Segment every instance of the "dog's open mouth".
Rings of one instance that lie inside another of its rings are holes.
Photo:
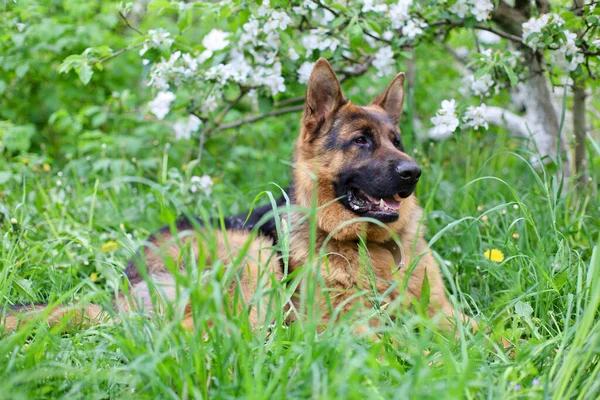
[[[353,211],[360,214],[366,213],[378,216],[398,216],[399,209],[403,201],[399,194],[395,194],[390,197],[383,197],[379,198],[372,196],[357,188],[353,188],[347,191],[348,204]]]

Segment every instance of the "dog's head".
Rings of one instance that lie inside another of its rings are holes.
[[[355,224],[339,229],[343,222],[359,217],[370,217],[382,222],[397,232],[408,222],[406,214],[414,211],[416,203],[412,195],[422,171],[405,151],[398,126],[404,98],[404,73],[398,74],[381,94],[368,106],[357,106],[344,98],[338,79],[326,59],[319,59],[312,72],[308,85],[300,137],[297,144],[295,181],[297,202],[310,207],[314,183],[309,177],[311,172],[317,175],[317,204],[321,207],[317,217],[320,228],[328,232],[336,232],[334,236],[339,239],[356,239],[356,234],[367,234],[371,240],[384,240],[390,237],[374,224]]]

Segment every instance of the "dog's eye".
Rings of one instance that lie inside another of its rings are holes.
[[[356,144],[360,145],[364,145],[368,143],[367,138],[364,136],[359,136],[355,138],[354,137],[353,142]]]
[[[398,149],[402,148],[401,147],[401,143],[399,139],[397,138],[396,137],[393,141],[393,145]]]

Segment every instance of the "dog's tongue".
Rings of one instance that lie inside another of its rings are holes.
[[[390,197],[386,198],[383,198],[384,201],[386,206],[391,209],[396,210],[398,210],[399,209],[401,204],[401,200],[399,201],[394,198],[388,198]]]
[[[400,207],[402,200],[399,196],[400,195],[396,195],[393,197],[386,197],[379,199],[376,198],[365,193],[371,202],[377,204],[382,208],[383,208],[383,204],[384,205],[393,210],[398,210]]]

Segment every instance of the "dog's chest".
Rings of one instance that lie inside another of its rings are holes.
[[[331,240],[327,241],[325,235],[317,235],[314,255],[315,259],[311,264],[317,268],[325,283],[328,288],[343,290],[355,289],[372,291],[375,286],[380,294],[388,290],[395,280],[395,273],[398,264],[394,252],[386,245],[375,243],[369,243],[365,246],[359,246],[358,242]],[[307,234],[303,232],[294,232],[290,238],[290,271],[295,270],[309,263],[311,253]]]

